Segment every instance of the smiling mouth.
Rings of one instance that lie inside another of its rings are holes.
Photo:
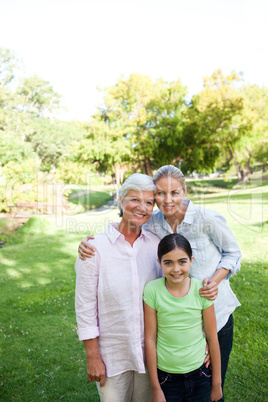
[[[172,277],[176,279],[180,278],[182,275],[183,274],[171,274]]]
[[[142,214],[133,213],[134,216],[140,218],[144,218],[145,216],[146,215]]]

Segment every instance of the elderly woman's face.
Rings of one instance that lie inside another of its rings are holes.
[[[123,199],[120,199],[120,202],[123,213],[123,219],[129,223],[135,226],[140,226],[144,224],[149,220],[151,216],[153,211],[154,201],[154,193],[150,191],[142,191],[130,190]]]

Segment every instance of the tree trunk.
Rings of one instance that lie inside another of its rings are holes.
[[[124,167],[120,164],[115,164],[115,170],[116,184],[119,189],[119,186],[123,183],[124,173]]]
[[[242,168],[240,164],[235,165],[237,166],[238,183],[248,183],[249,180],[250,170],[246,168],[248,167]]]
[[[179,168],[181,168],[182,161],[181,156],[178,156],[173,159],[171,164],[173,165],[179,161]]]
[[[144,164],[145,173],[150,176],[153,177],[153,172],[151,168],[151,165],[149,157],[145,157]]]
[[[251,174],[250,165],[251,158],[252,154],[252,152],[251,152],[246,148],[247,152],[248,150],[248,156],[249,154],[247,161],[245,165],[245,168],[243,170],[243,181],[241,182],[245,183],[248,183],[250,174]]]

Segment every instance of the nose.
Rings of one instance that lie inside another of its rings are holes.
[[[172,201],[172,197],[171,194],[167,193],[165,198],[165,202],[168,203],[170,203]]]
[[[175,263],[173,271],[176,273],[179,273],[181,271],[180,266],[178,263]]]
[[[146,203],[145,202],[141,202],[139,205],[139,208],[141,212],[145,212],[146,210]]]

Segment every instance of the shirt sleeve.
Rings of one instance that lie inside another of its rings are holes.
[[[230,271],[229,272],[225,279],[228,279],[240,270],[241,264],[241,253],[240,249],[232,232],[228,226],[227,226],[225,218],[221,215],[216,212],[209,217],[210,236],[212,241],[216,245],[220,252],[222,256],[220,261],[216,269],[224,268]]]
[[[154,309],[156,309],[156,306],[155,293],[152,287],[149,281],[149,283],[146,284],[144,288],[143,299],[146,304],[150,307]]]
[[[91,258],[88,258],[84,261],[79,258],[78,257],[75,265],[76,275],[75,305],[75,306],[79,340],[93,339],[99,336],[98,316],[97,313],[98,310],[97,305],[97,297],[99,273],[96,262],[96,255]]]
[[[209,307],[213,304],[214,304],[214,300],[208,300],[207,298],[199,296],[201,297],[202,305],[202,310],[203,310]]]

